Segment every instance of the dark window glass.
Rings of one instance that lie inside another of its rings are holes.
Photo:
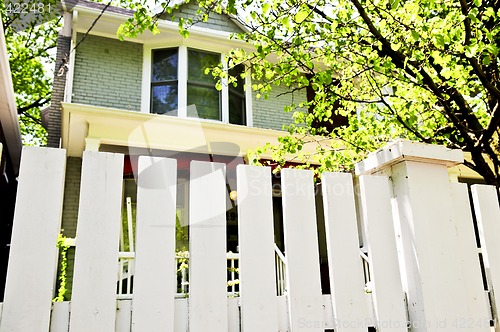
[[[188,91],[187,89],[188,99],[188,105],[193,105],[196,107],[188,107],[187,115],[190,117],[194,117],[206,119],[219,120],[221,119],[220,108],[220,104],[219,91],[216,90],[215,87],[210,88],[210,87],[192,85],[188,85]]]
[[[177,85],[158,85],[152,87],[152,108],[154,113],[161,114],[165,114],[170,115],[177,116],[178,102],[177,95],[178,97],[178,89]]]
[[[178,79],[177,75],[178,67],[178,53],[177,49],[164,49],[162,50],[154,50],[153,53],[152,70],[151,105],[152,113],[172,115],[177,116],[178,100]]]
[[[153,50],[153,60],[152,81],[155,82],[168,81],[173,80],[177,80],[178,66],[178,53],[177,49],[166,49],[162,50]]]
[[[244,87],[245,85],[244,79],[240,76],[244,71],[244,65],[239,65],[229,70],[229,75],[236,78],[236,82],[229,84],[229,121],[231,124],[246,125],[245,93]]]
[[[220,54],[209,53],[193,50],[188,50],[188,85],[187,90],[188,106],[193,105],[196,107],[188,107],[188,116],[206,119],[221,120],[220,107],[220,92],[215,88],[216,80],[211,74],[205,74],[205,69],[217,66],[220,62]]]
[[[211,73],[205,74],[207,68],[212,68],[220,64],[220,54],[210,53],[188,49],[187,101],[188,107],[186,116],[215,120],[222,120],[221,107],[221,93],[215,87],[217,81]],[[152,50],[151,97],[151,113],[178,116],[178,49],[170,49]],[[233,124],[246,125],[246,120],[244,80],[241,76],[245,69],[243,64],[230,69],[229,74],[237,79],[235,83],[228,86],[229,98],[229,122]]]

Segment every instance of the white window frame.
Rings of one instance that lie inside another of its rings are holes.
[[[227,63],[224,62],[225,54],[219,51],[209,50],[174,43],[170,44],[166,43],[159,45],[144,45],[143,56],[142,81],[141,113],[150,113],[151,91],[152,52],[156,49],[178,48],[178,118],[184,118],[195,119],[187,116],[187,87],[188,65],[188,48],[192,49],[220,54],[224,68],[227,69]],[[223,123],[229,123],[229,92],[227,78],[222,79],[221,104],[221,120],[202,119],[198,118],[198,120],[205,121]],[[251,76],[248,72],[245,79],[245,101],[246,127],[253,127],[252,103]]]

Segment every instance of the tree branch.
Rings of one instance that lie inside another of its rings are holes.
[[[29,110],[34,108],[41,107],[50,101],[50,97],[44,96],[45,97],[40,97],[40,98],[32,102],[31,104],[21,107],[18,108],[17,111],[18,114],[23,114],[29,116],[25,113]]]

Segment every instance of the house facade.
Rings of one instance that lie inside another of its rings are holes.
[[[248,162],[248,151],[269,143],[276,143],[279,136],[283,135],[283,126],[292,123],[292,114],[283,112],[284,106],[307,100],[307,91],[275,86],[269,99],[259,98],[251,87],[262,82],[253,80],[251,72],[242,65],[233,68],[230,73],[239,79],[235,87],[222,80],[220,89],[216,88],[217,81],[204,70],[226,61],[225,55],[232,49],[241,48],[251,51],[253,46],[231,38],[231,34],[245,31],[235,17],[212,14],[207,22],[200,22],[191,27],[189,38],[180,36],[177,19],[195,17],[198,6],[192,2],[182,5],[159,21],[160,34],[154,35],[147,31],[137,37],[120,41],[116,33],[120,25],[133,15],[133,11],[84,0],[65,8],[63,27],[59,36],[52,102],[48,119],[49,146],[65,148],[68,153],[62,222],[62,234],[72,238],[76,236],[79,203],[82,154],[85,150],[123,153],[126,157],[123,175],[124,183],[123,216],[126,217],[126,199],[130,198],[133,216],[135,212],[137,164],[138,156],[155,156],[176,158],[178,165],[177,198],[177,216],[180,227],[186,227],[188,218],[189,176],[189,163],[194,160],[222,162],[227,165],[227,203],[228,251],[237,252],[237,210],[231,194],[236,192],[235,167]],[[283,251],[280,181],[275,179],[274,195],[276,243]],[[471,178],[470,172],[461,165],[449,172],[456,178]],[[186,247],[184,242],[177,238],[179,251]],[[326,261],[326,251],[322,250],[321,259]],[[319,215],[319,227],[323,224]],[[244,79],[239,75],[245,71]]]
[[[189,38],[180,36],[176,19],[196,16],[197,4],[192,2],[182,5],[170,15],[159,22],[160,33],[156,35],[146,32],[136,38],[120,41],[116,34],[118,27],[134,13],[128,10],[88,1],[79,1],[64,12],[64,25],[59,35],[52,101],[48,120],[49,146],[65,148],[68,153],[62,222],[62,234],[71,238],[76,236],[82,155],[85,150],[123,153],[126,157],[124,171],[124,218],[126,218],[126,200],[129,196],[135,214],[137,162],[139,156],[158,156],[176,158],[178,163],[177,216],[181,228],[187,226],[188,202],[189,163],[194,160],[221,162],[226,164],[228,197],[227,202],[228,251],[237,252],[237,211],[234,200],[229,197],[236,192],[235,172],[238,164],[248,163],[247,152],[268,143],[275,144],[285,125],[293,121],[292,114],[283,112],[284,106],[306,100],[306,91],[293,91],[286,87],[275,86],[269,99],[260,98],[252,90],[252,85],[262,83],[252,79],[252,73],[241,64],[229,72],[237,78],[237,87],[222,80],[220,89],[216,88],[217,80],[205,73],[205,69],[225,62],[225,56],[231,49],[242,48],[252,51],[251,45],[230,38],[231,34],[243,31],[236,18],[215,14],[206,22],[201,22],[191,27]],[[274,201],[278,212],[281,202],[278,184]],[[275,218],[279,231],[281,217],[277,211]],[[185,248],[185,243],[178,238],[178,250]],[[275,241],[281,246],[282,238]]]

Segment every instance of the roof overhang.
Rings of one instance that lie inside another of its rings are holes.
[[[267,144],[278,144],[278,137],[286,135],[287,132],[228,124],[191,118],[180,118],[169,116],[136,112],[72,103],[62,103],[62,147],[68,150],[68,156],[80,157],[86,146],[86,142],[96,142],[100,145],[126,147],[133,155],[133,149],[139,149],[162,150],[232,156],[236,155],[245,157],[249,150],[254,150]],[[304,153],[313,153],[314,147],[305,147]],[[261,158],[271,158],[271,154],[263,154]],[[326,140],[323,144],[330,144]],[[294,156],[290,156],[290,161]]]
[[[15,173],[18,174],[22,146],[16,106],[12,81],[11,74],[7,52],[3,26],[0,25],[0,121],[5,138],[6,150],[8,151]]]
[[[155,35],[148,30],[133,38],[124,38],[126,40],[138,43],[153,45],[161,45],[167,43],[189,44],[190,43],[199,47],[203,47],[204,43],[210,48],[216,47],[218,51],[223,52],[235,48],[242,48],[251,51],[252,49],[249,44],[243,41],[235,39],[231,39],[231,33],[196,26],[192,26],[189,30],[190,34],[188,38],[183,38],[179,32],[179,28],[178,23],[166,20],[159,20],[158,25],[160,33]],[[96,21],[97,17],[101,14],[101,10],[97,8],[91,8],[82,4],[78,4],[72,9],[73,15],[77,17],[76,31],[82,33],[86,33],[93,24],[91,34],[99,35],[105,37],[117,39],[117,31],[121,24],[131,17],[123,13],[105,11],[100,18]]]

